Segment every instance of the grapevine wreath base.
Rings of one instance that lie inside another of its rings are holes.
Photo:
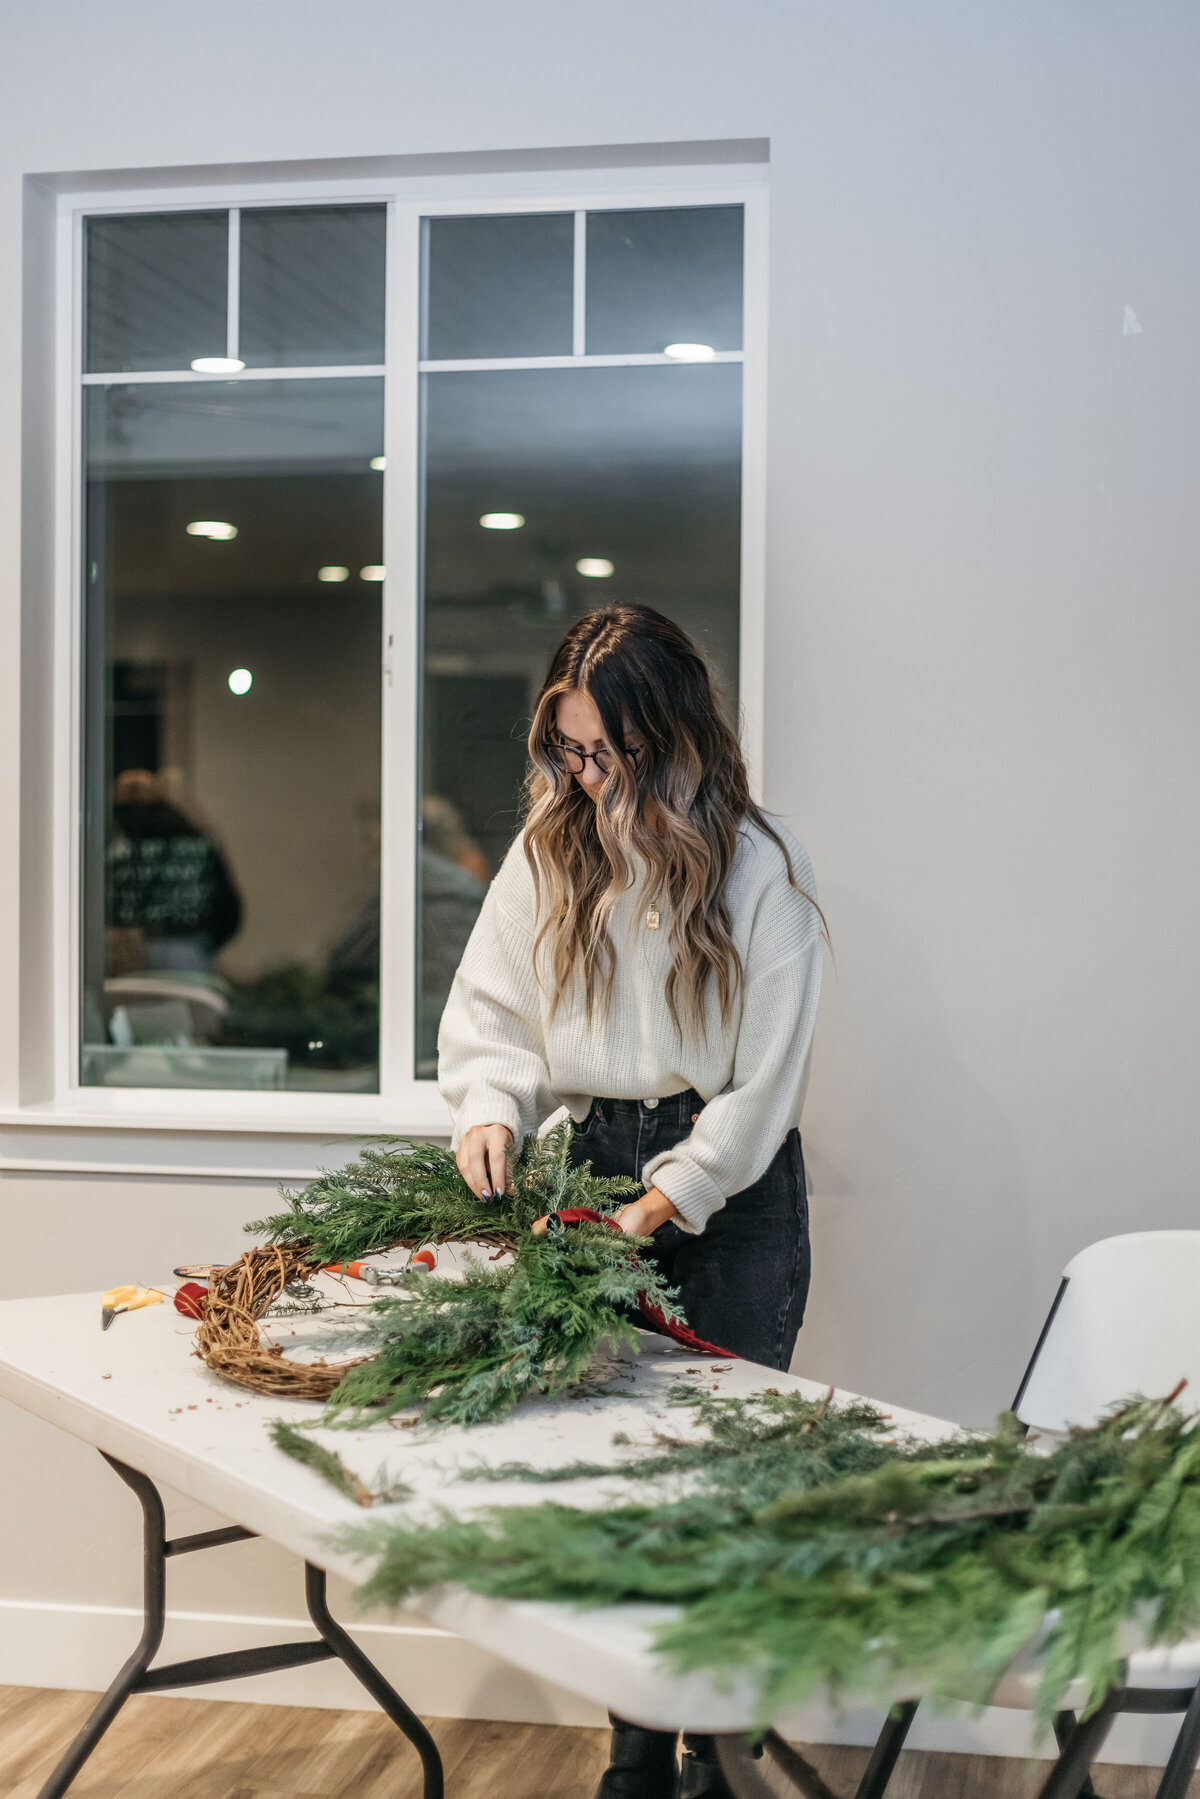
[[[315,1269],[311,1255],[298,1245],[278,1245],[246,1251],[238,1261],[214,1273],[210,1291],[196,1301],[200,1316],[194,1352],[209,1368],[241,1386],[280,1397],[326,1402],[349,1370],[349,1363],[302,1362],[286,1357],[281,1348],[264,1343],[259,1326],[269,1307],[283,1297],[286,1285],[307,1281]]]
[[[590,1165],[570,1166],[571,1120],[567,1119],[541,1137],[529,1136],[512,1167],[511,1191],[484,1203],[466,1186],[451,1151],[394,1138],[373,1139],[345,1169],[321,1176],[297,1194],[284,1189],[288,1211],[248,1225],[273,1239],[214,1274],[211,1291],[195,1300],[200,1319],[194,1351],[211,1369],[239,1385],[272,1395],[325,1402],[328,1422],[365,1424],[420,1403],[427,1418],[468,1425],[511,1408],[531,1391],[559,1392],[577,1383],[602,1340],[637,1345],[634,1315],[698,1353],[729,1354],[690,1332],[673,1291],[638,1253],[643,1240],[623,1234],[607,1213],[639,1188],[631,1178],[592,1176]],[[455,1242],[513,1256],[500,1270],[477,1261],[459,1281],[401,1270],[393,1293],[362,1305],[332,1327],[318,1347],[339,1351],[338,1360],[295,1361],[263,1341],[259,1323],[292,1283],[386,1249]],[[550,1221],[545,1235],[534,1236],[529,1227],[542,1214]]]

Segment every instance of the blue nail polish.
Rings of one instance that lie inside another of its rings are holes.
[[[486,1200],[490,1200],[492,1196],[490,1190],[485,1187],[482,1191],[481,1197]]]

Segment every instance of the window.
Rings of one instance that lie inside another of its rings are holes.
[[[568,626],[593,605],[636,599],[660,608],[709,644],[724,675],[731,719],[736,719],[741,480],[742,206],[717,207],[438,218],[426,221],[423,386],[424,594],[422,957],[416,1074],[436,1076],[436,1031],[450,983],[488,880],[516,830],[530,713],[553,649]]]
[[[85,224],[85,480],[82,1086],[379,1090],[378,868],[386,207],[366,205],[98,217]]]
[[[723,193],[422,202],[409,194],[369,193],[233,204],[79,207],[81,409],[76,769],[78,1035],[69,1084],[188,1107],[184,1089],[241,1094],[371,1095],[390,1103],[433,1082],[440,1011],[487,886],[517,826],[531,708],[552,651],[567,626],[592,606],[636,598],[666,611],[708,646],[731,723],[738,724],[744,583],[743,393],[746,196]]]

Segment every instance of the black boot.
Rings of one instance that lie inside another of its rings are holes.
[[[610,1763],[596,1791],[595,1799],[675,1799],[677,1774],[676,1751],[676,1733],[649,1729],[632,1724],[610,1713],[612,1727]]]
[[[714,1740],[711,1736],[684,1733],[678,1799],[736,1799],[719,1765]]]

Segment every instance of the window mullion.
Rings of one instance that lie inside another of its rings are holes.
[[[240,315],[240,208],[233,207],[229,213],[228,266],[227,357],[232,361],[239,361]]]
[[[418,810],[420,786],[418,759],[421,690],[420,567],[420,399],[419,378],[421,262],[419,208],[394,202],[389,209],[385,359],[384,562],[388,572],[384,590],[381,783],[380,1092],[385,1101],[398,1099],[412,1090],[418,1002]]]
[[[578,209],[574,215],[573,321],[573,355],[580,358],[586,352],[586,212]]]

